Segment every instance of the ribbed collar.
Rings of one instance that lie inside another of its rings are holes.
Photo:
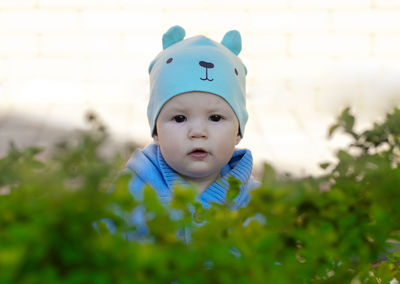
[[[235,150],[235,151],[230,161],[225,165],[221,171],[221,176],[217,181],[212,184],[199,195],[198,198],[205,207],[209,207],[211,203],[223,204],[226,199],[227,191],[229,188],[229,184],[228,180],[231,176],[237,179],[243,184],[247,184],[247,183],[251,176],[253,161],[252,156],[250,151],[246,149]],[[180,176],[167,164],[162,155],[159,147],[157,147],[157,160],[164,180],[170,190],[164,194],[170,195],[173,188],[177,183],[188,185],[188,183]]]
[[[167,186],[170,190],[170,193],[176,184],[188,184],[185,180],[174,171],[167,163],[163,157],[159,146],[158,145],[156,151],[157,159],[158,163],[164,180],[165,180]]]
[[[173,187],[180,184],[190,186],[188,182],[179,175],[167,164],[162,155],[159,146],[151,144],[143,150],[137,150],[128,162],[127,167],[133,171],[145,184],[149,184],[157,193],[163,203],[169,203],[173,193]],[[206,209],[212,205],[209,203],[216,203],[221,204],[225,203],[226,198],[229,187],[228,179],[231,177],[238,179],[242,184],[240,187],[240,194],[245,197],[248,192],[248,184],[251,179],[252,165],[253,161],[252,156],[250,151],[246,149],[235,150],[230,161],[222,168],[219,179],[198,195],[198,199]]]
[[[231,176],[237,179],[242,183],[240,184],[246,185],[249,180],[251,176],[253,160],[250,150],[242,149],[240,150],[235,150],[234,154],[229,162],[221,171],[221,177],[217,181],[212,184],[204,191],[198,197],[202,202],[205,207],[209,207],[212,202],[216,203],[221,204],[225,203],[226,199],[227,192],[229,188],[229,184],[228,180]],[[244,190],[243,185],[239,190]]]

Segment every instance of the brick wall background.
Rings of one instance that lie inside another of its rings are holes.
[[[89,109],[97,112],[118,139],[132,139],[142,144],[151,142],[145,114],[148,95],[148,64],[161,49],[161,36],[170,26],[178,24],[184,27],[188,36],[203,34],[219,41],[229,29],[239,29],[243,39],[243,49],[240,56],[248,68],[248,108],[251,116],[241,146],[251,148],[258,164],[265,160],[282,170],[294,173],[318,173],[318,162],[332,159],[333,150],[347,141],[343,136],[329,141],[326,138],[327,129],[344,106],[351,105],[360,120],[359,127],[363,127],[372,121],[381,119],[384,113],[400,102],[400,0],[195,0],[142,1],[130,0],[0,0],[0,153],[5,153],[9,139],[17,140],[18,145],[40,144],[45,145],[57,138],[57,131],[82,125],[85,111]]]

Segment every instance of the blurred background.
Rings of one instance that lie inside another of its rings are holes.
[[[297,175],[320,174],[318,163],[333,160],[335,150],[349,142],[345,137],[337,136],[332,140],[327,139],[327,130],[344,107],[350,106],[358,119],[357,128],[362,129],[375,121],[381,120],[386,112],[400,104],[400,0],[198,0],[194,1],[186,0],[0,0],[0,156],[6,153],[10,139],[20,146],[37,145],[46,146],[68,135],[72,130],[84,126],[84,114],[89,110],[96,112],[105,123],[115,142],[115,147],[125,141],[134,141],[143,147],[151,141],[146,115],[147,102],[149,93],[147,68],[151,60],[162,50],[161,37],[168,28],[178,24],[185,28],[187,37],[203,34],[219,42],[228,30],[237,29],[242,33],[243,47],[240,57],[248,68],[247,84],[249,120],[244,138],[238,146],[251,149],[258,169],[264,161],[272,164],[279,170]]]

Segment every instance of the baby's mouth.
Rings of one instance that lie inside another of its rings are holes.
[[[197,148],[193,149],[191,152],[190,151],[188,155],[195,159],[202,159],[206,158],[209,154],[207,151],[201,148]]]

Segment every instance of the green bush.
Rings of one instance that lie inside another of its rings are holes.
[[[178,187],[170,208],[162,207],[152,189],[146,189],[143,202],[134,201],[127,190],[129,174],[119,174],[124,160],[118,155],[111,159],[99,155],[99,148],[107,138],[102,126],[91,116],[92,129],[81,133],[77,141],[68,141],[58,144],[51,157],[42,162],[36,157],[41,149],[33,148],[19,150],[11,145],[8,155],[0,160],[0,273],[0,283],[286,283],[388,283],[394,278],[400,279],[400,254],[398,249],[400,230],[400,110],[396,109],[386,116],[386,120],[363,132],[356,132],[353,127],[355,120],[347,108],[329,130],[330,136],[339,129],[352,137],[352,145],[337,153],[337,164],[321,164],[327,173],[320,177],[293,178],[287,175],[277,175],[271,166],[265,166],[261,187],[253,192],[251,201],[248,207],[235,211],[229,209],[238,187],[237,181],[232,180],[228,202],[223,206],[216,205],[206,211],[195,201],[193,191]],[[149,233],[132,242],[126,241],[125,235],[138,229],[124,221],[138,205],[144,208]],[[104,222],[98,221],[106,218],[114,221],[116,232],[112,234]]]

